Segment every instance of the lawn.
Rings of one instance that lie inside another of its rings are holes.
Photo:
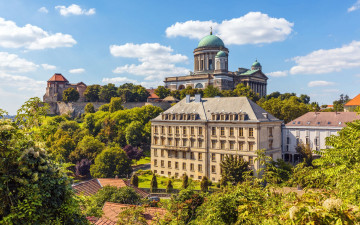
[[[151,161],[150,157],[142,157],[141,159],[137,161],[133,160],[133,165],[138,165],[147,164],[151,162]]]
[[[151,181],[152,177],[151,171],[149,170],[144,171],[140,170],[137,174],[138,174],[139,182],[139,188],[150,188]],[[168,178],[160,176],[157,176],[158,188],[161,189],[165,189],[168,181]],[[173,188],[176,189],[180,189],[182,185],[182,180],[180,179],[173,179],[172,182]],[[200,182],[198,181],[194,181],[189,178],[189,181],[190,185],[194,185],[194,189],[199,190],[200,190]]]

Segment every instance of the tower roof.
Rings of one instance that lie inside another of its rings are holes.
[[[198,45],[198,49],[200,47],[225,47],[225,46],[222,40],[218,37],[214,35],[210,34],[201,39]]]
[[[220,57],[225,57],[228,55],[223,51],[219,51],[216,55],[215,57],[217,58]]]
[[[252,65],[252,67],[261,67],[261,64],[256,60]]]
[[[55,73],[48,81],[48,82],[51,81],[67,82],[69,82],[63,75],[59,73]]]

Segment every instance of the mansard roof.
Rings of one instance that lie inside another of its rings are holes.
[[[48,82],[51,81],[65,82],[69,82],[63,75],[59,73],[55,73],[48,81]]]
[[[198,115],[199,120],[204,121],[210,121],[213,114],[246,114],[247,116],[246,121],[251,122],[270,122],[281,121],[269,113],[252,101],[245,97],[217,97],[213,98],[200,98],[200,101],[195,101],[195,98],[190,98],[190,102],[188,104],[185,98],[175,105],[169,109],[162,113],[165,114],[194,114]],[[162,115],[160,115],[152,121],[162,121]]]

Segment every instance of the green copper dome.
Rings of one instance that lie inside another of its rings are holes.
[[[219,51],[216,55],[215,57],[217,58],[220,57],[225,57],[228,55],[223,51]]]
[[[198,45],[198,47],[225,47],[225,46],[222,40],[218,37],[214,35],[211,34],[201,39]]]
[[[261,64],[256,60],[252,65],[252,67],[261,67]]]

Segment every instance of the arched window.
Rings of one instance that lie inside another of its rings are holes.
[[[203,88],[203,85],[201,83],[197,83],[199,84],[196,84],[195,88]]]

